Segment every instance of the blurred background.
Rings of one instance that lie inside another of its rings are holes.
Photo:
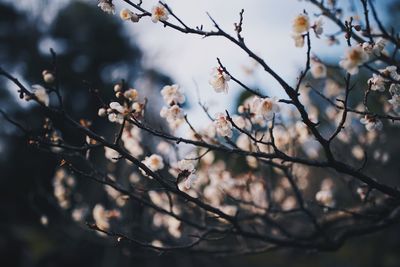
[[[209,74],[218,56],[231,72],[240,75],[245,82],[270,95],[281,96],[281,92],[274,81],[265,75],[244,55],[223,40],[187,36],[160,27],[146,20],[138,24],[125,24],[116,16],[108,16],[97,7],[97,1],[48,1],[44,0],[18,1],[0,0],[0,65],[28,84],[40,83],[42,70],[51,68],[52,60],[49,49],[53,48],[57,52],[58,71],[67,110],[74,116],[94,121],[97,129],[103,129],[108,125],[95,118],[99,104],[88,89],[98,89],[103,98],[111,98],[113,84],[121,79],[125,79],[137,88],[147,88],[146,97],[157,99],[162,86],[174,82],[180,84],[188,96],[189,102],[186,108],[190,117],[199,126],[207,117],[199,112],[198,99],[208,103],[212,114],[224,107],[232,110],[243,96],[238,88],[233,87],[227,97],[216,95],[208,84]],[[204,266],[338,266],[400,266],[400,250],[399,229],[389,229],[380,233],[351,240],[336,253],[323,253],[288,250],[256,255],[215,258],[187,253],[160,255],[141,254],[139,248],[120,248],[116,242],[104,240],[82,226],[76,224],[60,210],[52,196],[52,179],[59,159],[28,145],[25,136],[1,117],[0,120],[0,266]],[[188,24],[211,26],[204,12],[208,11],[224,28],[231,29],[241,8],[245,9],[244,35],[249,45],[286,79],[294,83],[305,58],[305,50],[295,48],[290,36],[291,18],[305,8],[310,15],[318,12],[305,1],[284,0],[280,1],[212,1],[171,1],[167,2]],[[30,127],[42,125],[43,116],[36,106],[19,101],[15,88],[4,79],[0,78],[0,107],[13,118]],[[386,0],[375,2],[385,24],[399,29],[400,2]],[[337,63],[333,61],[343,53],[343,44],[326,50],[325,40],[313,40],[313,52],[326,62]],[[358,10],[358,1],[339,1],[350,11]],[[73,140],[81,138],[66,129],[66,138]],[[327,22],[326,33],[333,33],[337,30]],[[153,5],[156,1],[144,1],[145,7]],[[117,3],[117,8],[124,7]],[[45,216],[47,223],[42,223]],[[398,172],[398,168],[390,171]]]

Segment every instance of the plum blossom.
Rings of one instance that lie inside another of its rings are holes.
[[[232,125],[231,123],[223,113],[218,113],[213,123],[214,123],[215,128],[217,133],[221,136],[226,137],[232,137],[233,132],[232,131]]]
[[[164,6],[160,3],[158,4],[152,8],[151,13],[151,19],[153,23],[157,23],[159,21],[167,21],[168,19],[169,13],[165,6]]]
[[[35,97],[38,102],[46,106],[49,106],[50,99],[48,94],[47,94],[46,90],[43,86],[39,85],[33,85],[31,87],[32,89],[32,93]],[[30,100],[31,98],[30,96],[26,96],[25,98],[26,100]]]
[[[43,79],[46,83],[50,84],[54,82],[55,81],[55,77],[53,73],[52,72],[48,70],[44,70],[42,73]]]
[[[363,48],[361,46],[357,46],[350,48],[346,53],[344,58],[338,64],[350,74],[353,75],[357,74],[359,70],[359,66],[364,63],[368,60],[368,54],[364,52]]]
[[[70,207],[70,200],[71,190],[74,186],[75,184],[75,180],[73,176],[68,175],[66,171],[63,169],[58,169],[55,174],[53,181],[54,195],[57,200],[58,203],[61,208],[66,209]]]
[[[321,37],[320,36],[323,32],[323,24],[324,24],[322,16],[320,16],[314,23],[312,27],[317,38]]]
[[[243,134],[240,134],[236,141],[236,145],[241,149],[247,151],[255,151],[257,147],[253,144],[249,137],[249,136],[245,135],[247,134],[241,133]]]
[[[105,157],[109,160],[113,162],[117,162],[119,157],[120,157],[120,155],[117,151],[113,149],[108,147],[104,147],[105,151]]]
[[[133,22],[138,22],[140,18],[138,15],[128,9],[125,8],[120,11],[120,18],[123,20],[129,20]]]
[[[319,79],[324,78],[327,76],[327,70],[326,66],[322,63],[321,62],[313,61],[310,70],[312,75],[315,79]]]
[[[293,32],[299,34],[303,33],[308,31],[310,27],[310,23],[308,15],[304,14],[300,14],[294,18],[292,25]]]
[[[214,89],[217,93],[222,92],[228,93],[227,92],[229,88],[228,83],[228,81],[232,78],[226,73],[225,73],[223,69],[219,67],[215,68],[214,68],[212,72],[212,76],[209,82],[210,84]]]
[[[335,201],[334,199],[332,190],[326,188],[321,190],[316,193],[315,198],[318,202],[326,206],[330,207],[334,207],[335,205]]]
[[[160,116],[166,119],[168,123],[172,124],[177,123],[184,118],[184,114],[181,108],[177,105],[172,105],[174,106],[167,107],[163,107],[160,112]]]
[[[118,112],[119,113],[124,113],[125,111],[125,109],[120,103],[116,102],[111,102],[109,105],[111,109],[112,109]]]
[[[393,109],[396,113],[400,113],[400,85],[398,84],[392,83],[389,89],[389,91],[392,96],[392,98],[387,101],[392,105]]]
[[[124,97],[130,101],[136,101],[138,97],[138,91],[135,89],[129,88],[131,89],[126,90],[123,95],[124,95]]]
[[[109,121],[114,123],[123,124],[124,116],[123,118],[122,114],[111,113],[109,114],[108,115],[108,119]]]
[[[105,230],[109,229],[110,226],[106,210],[101,204],[96,204],[92,211],[93,219],[95,220],[97,227],[103,230]]]
[[[295,33],[290,37],[292,37],[295,43],[295,47],[302,48],[304,45],[305,44],[304,37],[302,34]]]
[[[388,66],[384,69],[379,70],[382,75],[386,77],[390,78],[397,81],[400,81],[400,76],[397,72],[397,66]]]
[[[237,115],[232,116],[232,118],[233,121],[236,126],[242,129],[250,130],[251,128],[251,122],[247,119],[245,117]]]
[[[111,0],[99,0],[98,7],[100,7],[103,12],[113,15],[115,14],[115,7]]]
[[[378,91],[382,92],[385,91],[385,87],[387,79],[383,78],[382,76],[374,73],[372,79],[371,77],[368,81],[369,86],[370,84],[370,89],[374,91]]]
[[[123,123],[124,117],[123,113],[125,113],[125,109],[122,105],[117,102],[111,102],[109,105],[110,109],[108,111],[108,120],[111,122],[113,122],[121,124]],[[114,112],[115,110],[116,112],[116,113]]]
[[[143,150],[141,144],[140,145],[141,138],[139,129],[136,127],[132,127],[131,129],[125,128],[122,134],[121,138],[122,142],[123,140],[124,146],[132,156],[137,157],[143,154]]]
[[[161,89],[161,94],[165,103],[168,105],[181,104],[183,104],[185,101],[185,97],[181,91],[179,85],[175,84],[171,85],[164,86],[162,90]]]
[[[362,45],[362,47],[367,54],[371,56],[373,55],[378,56],[380,56],[385,47],[387,43],[386,39],[380,38],[374,43],[364,42]]]
[[[107,110],[104,108],[100,108],[98,111],[98,116],[101,117],[105,117],[107,114]]]
[[[158,152],[162,154],[163,155],[168,155],[172,149],[171,144],[167,143],[169,142],[162,141],[160,142],[159,142],[156,148]]]
[[[365,115],[365,117],[360,119],[360,122],[365,125],[365,126],[368,131],[381,130],[383,126],[381,121],[373,116],[369,115]]]
[[[197,176],[195,173],[196,170],[194,165],[192,161],[184,159],[177,162],[176,167],[179,170],[180,174],[184,174],[186,175],[185,186],[186,189],[190,189],[196,181],[198,177]]]
[[[145,165],[152,171],[156,171],[160,170],[164,168],[163,158],[159,155],[155,154],[150,155],[152,156],[146,156],[144,160],[141,162]]]
[[[374,47],[374,54],[378,56],[379,56],[384,49],[387,43],[387,40],[383,39],[384,38],[380,38],[375,42]]]
[[[141,105],[137,102],[132,103],[134,104],[125,103],[123,107],[119,102],[111,102],[109,105],[109,109],[107,109],[108,116],[108,120],[111,122],[122,124],[124,120],[124,118],[134,112],[135,113],[141,112]]]
[[[119,218],[121,213],[117,210],[106,210],[103,205],[99,204],[96,204],[93,209],[92,214],[93,218],[95,221],[97,227],[102,230],[108,230],[110,227],[110,221],[108,221],[112,218]]]
[[[273,118],[274,114],[278,112],[279,108],[277,100],[274,98],[266,98],[254,97],[252,103],[252,110],[255,114],[256,120],[270,120]]]

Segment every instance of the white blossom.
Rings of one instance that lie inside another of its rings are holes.
[[[114,92],[120,92],[123,88],[123,87],[120,83],[116,83],[118,84],[115,84],[113,88]]]
[[[160,112],[160,116],[166,119],[168,123],[173,124],[183,119],[184,115],[184,114],[181,108],[177,105],[174,105],[170,107],[163,107]]]
[[[88,208],[86,207],[79,207],[81,208],[76,208],[72,210],[71,215],[72,219],[76,222],[82,222],[85,216],[88,211]]]
[[[119,113],[124,113],[125,111],[125,109],[120,103],[116,102],[111,102],[109,105],[110,108],[118,112]]]
[[[107,110],[104,108],[100,108],[98,111],[98,116],[101,117],[105,117],[107,114]]]
[[[350,48],[346,53],[344,58],[338,64],[350,74],[352,75],[357,74],[359,70],[359,66],[364,63],[368,60],[368,54],[364,52],[363,48],[361,46],[357,46]]]
[[[334,199],[332,190],[328,189],[323,189],[317,192],[315,197],[317,201],[326,206],[330,207],[334,207],[335,205],[335,201]]]
[[[198,177],[195,173],[196,170],[194,165],[192,161],[184,159],[177,162],[176,166],[180,173],[185,172],[189,173],[188,174],[185,181],[185,187],[186,189],[190,189],[194,184],[196,181]]]
[[[389,91],[392,96],[392,98],[387,101],[392,105],[393,109],[396,113],[400,113],[400,84],[392,83],[390,86]]]
[[[169,142],[162,141],[160,142],[159,142],[156,149],[157,149],[157,151],[163,155],[168,155],[170,153],[171,149],[172,149],[171,144],[167,143]]]
[[[236,115],[232,116],[232,118],[233,121],[236,126],[242,129],[250,130],[251,128],[251,122],[247,119],[242,116]]]
[[[44,70],[42,73],[43,79],[46,83],[50,84],[54,82],[55,81],[55,77],[53,73],[52,72],[48,70]]]
[[[376,56],[380,56],[385,47],[387,43],[387,40],[383,39],[384,38],[379,38],[375,43],[373,47],[373,52]]]
[[[194,165],[192,160],[188,160],[184,159],[177,162],[177,167],[180,171],[184,171],[193,172],[195,169],[195,165]]]
[[[138,22],[140,18],[138,15],[128,9],[125,8],[120,11],[120,18],[123,20],[129,20],[133,22]]]
[[[161,89],[161,94],[165,103],[168,105],[181,104],[183,104],[185,101],[185,97],[181,91],[179,85],[175,84],[171,85],[164,86],[162,90]]]
[[[137,100],[138,96],[138,91],[135,89],[129,88],[131,89],[126,90],[124,93],[124,97],[129,100],[132,101],[133,101]]]
[[[65,209],[70,207],[70,200],[71,188],[74,187],[75,183],[74,177],[68,175],[64,169],[58,169],[55,174],[53,181],[54,195],[57,200],[58,203],[61,208]]]
[[[294,20],[293,19],[292,28],[294,33],[300,34],[308,31],[310,27],[310,23],[309,18],[306,14],[298,14],[300,15],[296,16]]]
[[[389,88],[389,92],[393,95],[400,95],[400,84],[396,83],[392,83]]]
[[[312,76],[316,79],[325,78],[327,75],[327,69],[325,65],[323,63],[319,62],[313,62],[310,69]]]
[[[148,167],[151,171],[155,171],[160,170],[164,168],[163,158],[160,156],[156,154],[152,154],[151,156],[146,156],[142,163]]]
[[[397,72],[397,66],[388,66],[384,69],[379,70],[382,75],[388,77],[389,77],[394,80],[399,81],[400,81],[400,76]]]
[[[247,151],[253,151],[253,149],[256,149],[256,146],[254,145],[253,144],[249,137],[249,136],[244,133],[243,133],[241,134],[240,134],[236,141],[236,145],[241,149]]]
[[[109,160],[113,162],[117,162],[119,157],[120,157],[120,154],[115,150],[111,148],[105,146],[104,148],[105,150],[105,157]]]
[[[254,97],[252,103],[252,110],[255,114],[256,118],[256,120],[270,120],[273,118],[274,114],[278,112],[279,108],[277,100],[274,98],[266,98]]]
[[[122,134],[121,138],[122,142],[123,140],[124,146],[132,156],[137,157],[143,154],[143,150],[141,146],[141,137],[139,129],[136,127],[132,127],[131,129],[125,128]]]
[[[136,102],[135,102],[130,106],[126,105],[122,106],[119,102],[111,102],[109,105],[110,108],[107,110],[108,116],[109,121],[117,123],[122,124],[124,120],[124,117],[129,114],[133,111],[137,112],[134,107],[135,107],[135,103],[136,104],[140,106],[141,105]]]
[[[229,75],[224,72],[222,68],[214,68],[212,72],[211,78],[209,82],[210,84],[214,89],[217,93],[222,92],[228,93],[227,92],[229,88],[228,83],[228,82],[231,78]]]
[[[109,14],[115,14],[115,7],[111,0],[99,0],[98,7],[100,7],[102,10],[103,11]]]
[[[315,33],[315,35],[319,38],[320,36],[323,32],[323,24],[324,24],[322,16],[320,16],[314,23],[312,27]]]
[[[374,73],[372,79],[371,77],[368,81],[368,85],[370,85],[371,90],[375,91],[379,91],[381,92],[385,91],[385,85],[387,80],[380,75]]]
[[[122,114],[110,113],[108,116],[108,120],[111,122],[118,123],[118,124],[122,124],[124,119],[124,118]]]
[[[217,132],[220,136],[227,137],[232,137],[232,125],[231,123],[223,113],[217,113],[214,121],[214,125]]]
[[[295,47],[302,48],[304,46],[305,42],[303,34],[299,34],[295,33],[290,36],[293,38],[293,39],[295,43]]]
[[[47,93],[46,89],[43,86],[39,85],[33,85],[31,86],[33,95],[35,96],[38,102],[46,106],[49,106],[50,99],[48,94]],[[30,99],[29,97],[25,99],[27,99],[27,100],[31,100]]]
[[[159,3],[160,4],[158,4],[152,8],[151,13],[152,14],[151,17],[152,22],[156,23],[159,21],[164,21],[168,20],[168,17],[169,13],[167,9],[163,5]]]
[[[116,218],[120,217],[120,212],[116,210],[106,210],[103,205],[100,204],[96,204],[93,209],[92,214],[93,218],[95,221],[97,227],[102,230],[107,230],[110,228],[110,224],[109,219],[112,218]]]
[[[361,118],[360,122],[363,124],[365,124],[365,126],[368,131],[381,130],[383,125],[382,126],[382,122],[378,119],[372,116],[367,115],[366,114],[364,118]]]

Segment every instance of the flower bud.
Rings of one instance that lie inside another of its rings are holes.
[[[55,77],[53,73],[48,70],[44,70],[42,73],[43,79],[46,83],[50,84],[54,82],[55,81]]]

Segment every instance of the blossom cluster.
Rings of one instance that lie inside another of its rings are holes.
[[[305,42],[305,34],[307,34],[311,28],[314,32],[318,39],[323,32],[323,22],[322,17],[317,18],[317,20],[311,25],[310,19],[308,15],[306,13],[302,13],[302,14],[297,15],[294,19],[292,23],[292,32],[293,30],[292,37],[293,39],[296,47],[303,47]]]
[[[120,82],[114,86],[114,91],[117,98],[121,100],[122,104],[117,101],[110,102],[108,107],[103,107],[98,110],[98,114],[101,118],[107,116],[109,121],[114,123],[123,124],[124,120],[128,120],[132,118],[138,118],[142,116],[144,111],[144,103],[139,102],[139,95],[137,90],[132,88],[126,89],[124,92],[124,87]]]
[[[151,21],[155,23],[159,22],[160,21],[167,21],[169,17],[169,12],[165,5],[159,3],[155,5],[154,5],[151,10]],[[143,15],[144,14],[137,14],[126,8],[122,8],[119,14],[120,18],[124,21],[130,21],[135,23],[139,21]],[[113,0],[99,0],[98,7],[103,11],[108,14],[114,15],[116,13],[115,9],[115,5],[113,4]]]
[[[371,58],[375,56],[379,56],[385,48],[386,42],[383,38],[379,38],[376,42],[372,44],[367,42],[350,47],[346,52],[343,58],[338,64],[350,74],[355,76],[359,71],[359,66],[365,63]]]
[[[162,108],[160,112],[160,116],[166,119],[171,129],[176,129],[183,121],[184,117],[184,113],[180,105],[184,104],[185,100],[185,97],[181,91],[179,85],[173,84],[174,85],[169,85],[162,87],[161,94],[166,105]]]

